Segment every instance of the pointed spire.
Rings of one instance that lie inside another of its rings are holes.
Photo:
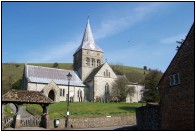
[[[91,29],[89,20],[89,16],[88,15],[87,22],[85,30],[81,44],[78,49],[77,49],[75,53],[77,52],[81,49],[87,49],[97,51],[103,52],[102,49],[99,48],[95,43],[93,35]]]
[[[85,31],[83,38],[82,43],[87,43],[85,42],[92,43],[94,44],[95,43],[94,40],[91,29],[89,21],[89,17],[88,15],[87,23]]]

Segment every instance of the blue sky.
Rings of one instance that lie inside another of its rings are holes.
[[[52,63],[56,62],[63,63],[73,63],[73,55],[75,51],[81,43],[88,16],[90,14],[90,24],[96,44],[104,51],[104,57],[110,64],[122,64],[128,66],[141,67],[146,66],[152,69],[158,69],[164,72],[172,59],[176,53],[176,41],[179,40],[184,39],[194,21],[194,2],[2,2],[2,57],[3,63],[11,62],[20,63]]]

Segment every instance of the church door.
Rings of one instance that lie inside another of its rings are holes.
[[[54,101],[55,101],[55,95],[53,90],[50,90],[49,95],[48,93],[48,97]]]

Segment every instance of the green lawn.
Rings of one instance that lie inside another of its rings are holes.
[[[135,110],[138,106],[139,107],[143,105],[140,103],[107,103],[89,102],[78,102],[73,103],[70,103],[70,116],[71,118],[80,117],[88,117],[107,116],[111,116],[124,115],[128,115],[135,114]],[[61,118],[65,117],[66,114],[67,104],[66,102],[58,102],[60,103],[56,103],[49,105],[49,114],[50,118]],[[32,113],[36,114],[37,113],[38,115],[42,114],[42,110],[41,106],[37,105],[27,105],[27,109]]]

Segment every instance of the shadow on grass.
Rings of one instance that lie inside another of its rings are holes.
[[[122,106],[124,107],[119,107],[119,109],[125,110],[129,112],[135,112],[136,108],[137,108],[139,107],[126,106]]]

